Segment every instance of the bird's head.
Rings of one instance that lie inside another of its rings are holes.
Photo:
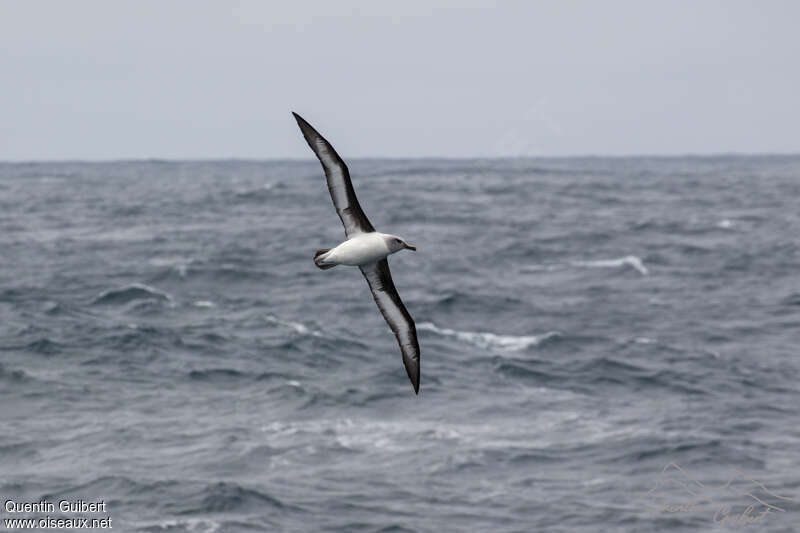
[[[409,244],[403,239],[397,236],[393,235],[389,235],[385,234],[383,237],[390,252],[390,253],[394,253],[404,249],[408,249],[416,252],[417,248]]]

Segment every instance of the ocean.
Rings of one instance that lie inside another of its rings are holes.
[[[6,530],[21,527],[8,520],[108,519],[117,532],[506,532],[799,531],[800,510],[800,156],[723,156],[475,160],[348,160],[361,205],[379,231],[398,234],[420,249],[389,258],[395,285],[418,326],[422,373],[420,395],[415,397],[396,343],[357,269],[343,266],[321,272],[312,262],[313,253],[345,238],[317,161],[174,161],[0,163],[0,517]],[[95,503],[99,506],[58,509],[61,501]]]

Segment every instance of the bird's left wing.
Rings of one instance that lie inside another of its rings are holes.
[[[414,322],[399,296],[392,280],[387,260],[383,259],[375,263],[359,266],[368,283],[375,301],[382,314],[394,333],[401,348],[404,365],[416,393],[418,393],[420,380],[420,351]]]
[[[310,124],[297,114],[293,113],[305,139],[321,163],[325,172],[328,188],[336,210],[344,226],[346,235],[349,238],[360,233],[368,233],[376,231],[362,209],[355,194],[347,166],[328,141],[313,128]]]

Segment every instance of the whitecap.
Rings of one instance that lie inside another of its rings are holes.
[[[527,272],[540,272],[544,271],[547,272],[554,271],[559,269],[559,265],[553,264],[532,264],[521,267],[520,271],[524,273]]]
[[[437,327],[435,324],[428,322],[417,324],[417,329],[428,331],[444,336],[453,337],[461,341],[466,342],[485,349],[500,349],[510,351],[520,351],[532,346],[537,346],[543,341],[552,338],[560,337],[561,333],[556,331],[552,331],[539,336],[532,335],[528,336],[499,335],[491,332],[480,332],[458,331],[450,329]]]
[[[148,262],[152,265],[158,267],[168,267],[176,272],[181,278],[185,278],[187,274],[189,266],[195,260],[179,256],[158,256],[156,257],[152,257]]]
[[[192,533],[215,533],[219,531],[221,526],[220,524],[211,520],[199,518],[189,518],[180,520],[175,519],[163,521],[153,526],[153,528],[158,528],[157,531],[172,531],[177,529],[179,531],[186,531]]]
[[[185,257],[179,256],[157,256],[149,258],[148,263],[153,266],[162,267],[171,267],[182,264],[186,263],[188,261]]]
[[[93,304],[126,304],[135,300],[157,300],[166,302],[172,305],[173,299],[171,295],[147,285],[138,283],[134,283],[123,287],[107,290],[102,292],[94,299]]]
[[[531,424],[511,424],[502,419],[479,422],[454,422],[442,420],[377,420],[366,418],[321,419],[302,421],[276,421],[261,427],[268,445],[275,448],[290,446],[303,453],[309,453],[309,447],[334,443],[350,450],[391,454],[419,451],[421,446],[431,445],[433,441],[445,442],[453,449],[468,453],[478,453],[495,450],[507,450],[511,448],[544,449],[584,443],[590,444],[604,441],[652,434],[652,430],[645,428],[619,427],[618,423],[587,418],[584,412],[546,409],[537,413],[536,422]],[[293,461],[302,461],[301,457],[283,456],[288,461],[282,466],[290,466]]]
[[[199,301],[192,302],[195,307],[206,308],[210,308],[215,307],[215,305],[212,301],[199,300]]]
[[[256,187],[250,188],[241,188],[234,191],[234,193],[237,197],[244,198],[260,198],[264,194],[270,191],[278,185],[278,183],[272,183],[268,182]]]
[[[311,330],[310,328],[303,324],[298,322],[288,321],[283,320],[273,315],[269,315],[265,318],[268,322],[290,328],[300,335],[309,335],[317,337],[322,337],[323,335],[318,331]]]
[[[594,268],[612,268],[624,266],[629,266],[635,269],[644,276],[650,274],[640,257],[629,255],[621,258],[602,260],[580,261],[574,261],[570,264],[574,266]]]
[[[723,219],[723,220],[717,223],[717,227],[723,229],[727,229],[732,228],[734,224],[731,220],[727,219]]]

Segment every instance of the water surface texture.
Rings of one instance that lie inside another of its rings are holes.
[[[800,157],[759,157],[497,160],[351,160],[355,189],[373,225],[420,247],[390,258],[395,284],[418,325],[423,364],[420,396],[414,396],[395,341],[357,268],[318,269],[311,263],[314,250],[339,243],[344,236],[317,162],[159,162],[0,164],[0,500],[104,500],[117,531],[150,532],[352,531],[357,532],[528,531],[698,531],[738,527],[733,518],[746,514],[756,531],[797,531],[800,516]],[[44,515],[1,512],[2,518]]]

